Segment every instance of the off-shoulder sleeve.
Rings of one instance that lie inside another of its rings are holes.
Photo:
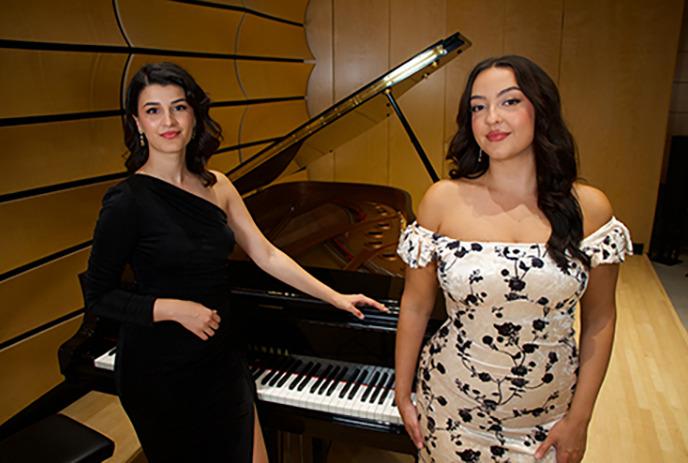
[[[623,262],[626,255],[632,255],[632,245],[630,233],[626,226],[615,218],[613,216],[612,219],[582,241],[581,246],[582,251],[591,257],[591,267],[595,267],[601,264],[615,264]]]
[[[84,283],[85,306],[87,310],[92,310],[97,315],[125,322],[152,326],[154,297],[121,289],[121,279],[124,268],[131,256],[137,240],[136,213],[135,199],[128,185],[121,183],[106,191],[95,230],[92,248]]]
[[[433,236],[433,232],[422,227],[414,221],[403,230],[398,244],[397,253],[401,258],[409,267],[414,268],[424,267],[434,259],[436,254],[436,244]]]

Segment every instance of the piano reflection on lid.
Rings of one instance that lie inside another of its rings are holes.
[[[415,455],[416,449],[406,434],[394,404],[394,340],[405,267],[395,254],[400,231],[414,219],[409,193],[387,186],[326,182],[297,182],[267,186],[280,175],[308,167],[309,163],[389,116],[391,108],[401,121],[432,180],[438,178],[396,101],[397,97],[470,46],[470,41],[457,33],[433,45],[326,110],[229,172],[228,176],[243,195],[249,211],[266,237],[324,283],[343,293],[365,293],[390,307],[389,314],[364,309],[365,320],[354,319],[347,313],[331,310],[324,303],[299,293],[260,271],[239,249],[232,257],[232,287],[227,291],[237,315],[248,353],[258,395],[258,408],[272,462],[281,460],[281,432],[299,433],[310,446],[305,456],[312,461],[323,461],[330,441],[347,441]],[[68,382],[108,393],[115,393],[113,371],[118,328],[115,323],[86,313],[80,330],[59,348],[60,369]],[[445,317],[442,298],[438,297],[427,335],[431,335]]]

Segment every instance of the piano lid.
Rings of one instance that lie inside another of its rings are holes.
[[[289,174],[304,168],[311,162],[380,122],[390,114],[389,103],[384,93],[391,92],[398,97],[469,47],[472,43],[458,32],[431,46],[343,99],[242,163],[228,173],[230,179],[241,194],[245,194],[268,184],[284,173]]]

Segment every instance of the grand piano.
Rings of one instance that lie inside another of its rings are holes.
[[[226,292],[238,314],[247,352],[258,395],[258,407],[272,461],[281,461],[285,433],[298,434],[308,445],[303,457],[308,461],[325,461],[328,446],[331,441],[348,441],[415,455],[415,448],[406,434],[394,402],[394,339],[403,284],[403,264],[395,254],[399,232],[414,218],[409,194],[393,187],[331,182],[302,182],[270,184],[280,176],[306,168],[310,162],[393,114],[399,117],[432,180],[438,178],[395,99],[469,47],[471,43],[458,32],[431,46],[329,108],[227,173],[242,195],[254,219],[266,236],[316,277],[343,293],[362,292],[388,305],[388,314],[362,308],[367,318],[360,320],[296,291],[262,272],[239,250],[232,255],[230,287]],[[114,393],[114,362],[118,332],[116,323],[86,313],[80,330],[59,348],[60,369],[67,382],[91,390]],[[445,318],[440,297],[425,335],[430,336]]]

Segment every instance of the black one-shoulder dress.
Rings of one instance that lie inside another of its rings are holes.
[[[253,432],[253,407],[254,387],[246,366],[228,302],[228,257],[235,243],[225,212],[211,202],[152,176],[136,174],[107,191],[97,223],[85,283],[86,307],[97,315],[117,320],[121,325],[115,369],[118,392],[122,404],[135,429],[149,462],[238,462],[251,461]],[[207,341],[202,340],[176,322],[153,322],[153,304],[157,298],[171,298],[193,301],[218,311],[222,319],[219,330]],[[136,282],[136,291],[121,290],[120,278],[126,263],[132,267]]]

